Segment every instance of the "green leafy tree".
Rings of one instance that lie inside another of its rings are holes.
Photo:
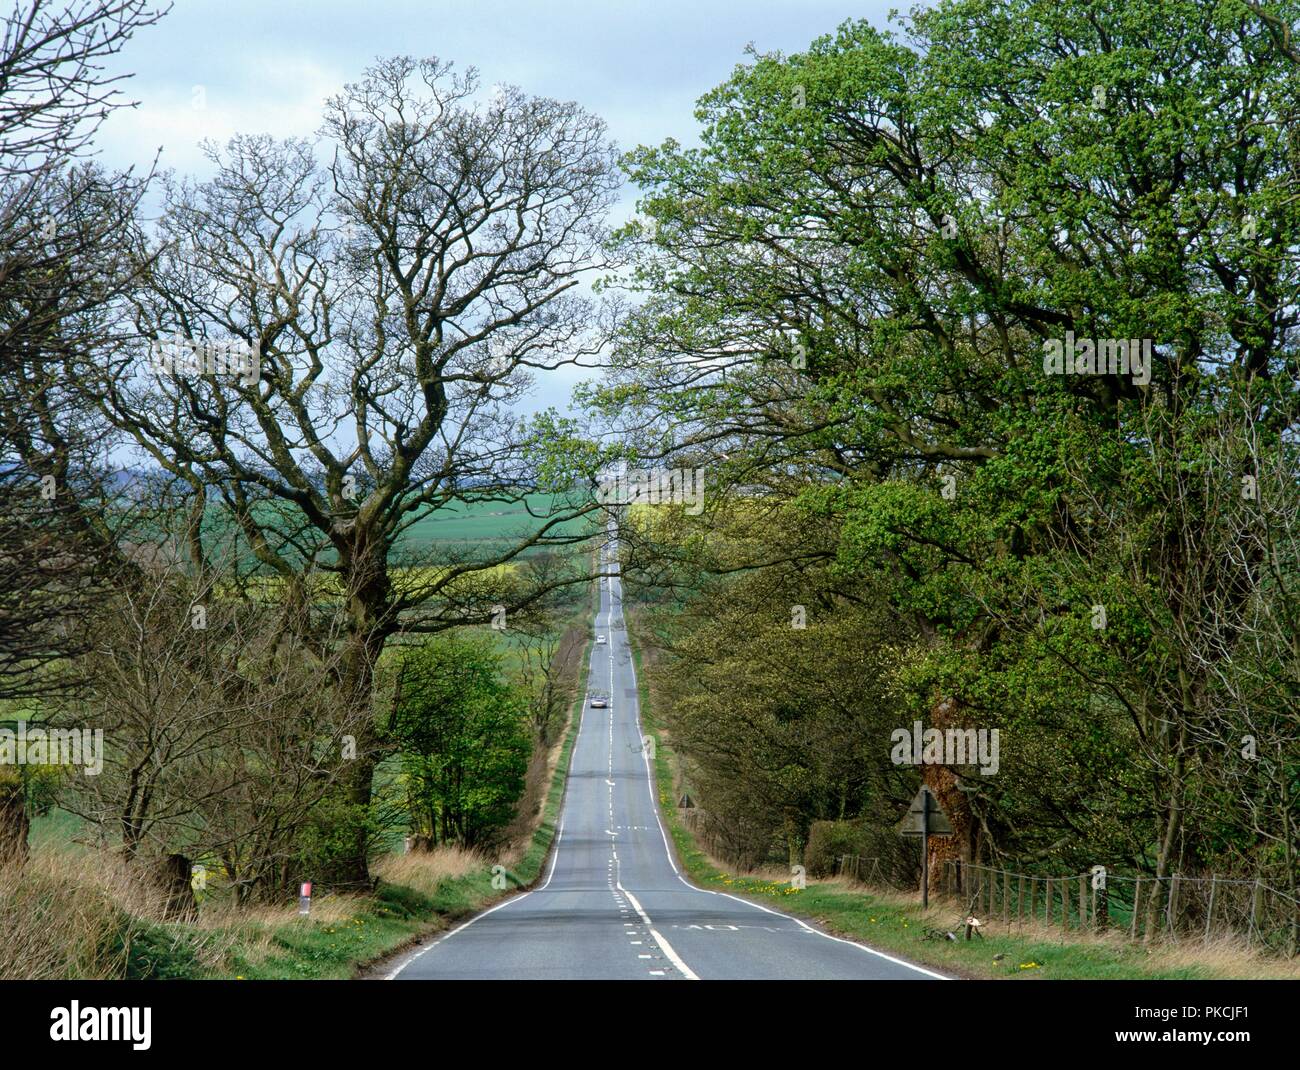
[[[1160,877],[1200,852],[1185,821],[1192,778],[1222,757],[1199,742],[1220,674],[1245,635],[1241,623],[1259,591],[1260,540],[1206,579],[1198,564],[1221,546],[1229,514],[1213,510],[1208,483],[1176,477],[1221,438],[1222,413],[1239,414],[1261,456],[1278,457],[1294,432],[1300,199],[1296,197],[1295,68],[1266,22],[1242,4],[960,0],[915,13],[898,34],[851,22],[796,56],[758,55],[700,101],[701,147],[641,148],[627,162],[655,231],[633,224],[623,238],[639,254],[633,286],[647,298],[626,321],[613,380],[591,396],[645,456],[707,462],[720,485],[757,487],[825,520],[837,536],[821,550],[839,592],[864,584],[910,621],[920,639],[908,679],[932,726],[1050,724],[1061,742],[1090,711],[1142,735],[1137,831]],[[1136,586],[1109,564],[1115,538],[1145,542],[1143,583],[1160,590],[1172,657],[1155,657],[1140,635],[1088,627],[1090,607]],[[933,864],[974,851],[978,835],[1008,825],[1008,805],[942,767],[926,767],[926,776],[958,832],[931,842]],[[1053,375],[1043,355],[1066,338],[1150,340],[1150,368]],[[1043,708],[1039,660],[1046,651],[1077,693],[1063,724]],[[693,540],[681,541],[703,568],[736,569]],[[1201,628],[1215,636],[1194,658],[1183,638]],[[1143,468],[1161,483],[1160,493],[1135,493]],[[1146,678],[1141,697],[1119,699],[1123,681]],[[1274,4],[1269,10],[1289,26],[1297,5]],[[1114,760],[1098,750],[1098,774]]]
[[[405,653],[389,731],[400,750],[413,828],[434,843],[454,843],[466,846],[489,845],[495,833],[511,821],[524,786],[531,748],[527,703],[502,679],[500,658],[485,641],[447,635]]]

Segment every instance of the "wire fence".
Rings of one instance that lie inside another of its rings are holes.
[[[1028,923],[1059,927],[1066,932],[1116,933],[1147,944],[1155,940],[1199,941],[1204,944],[1227,938],[1293,958],[1300,940],[1300,900],[1258,879],[1174,875],[1162,878],[1120,875],[1102,871],[1060,876],[1042,876],[958,861],[945,862],[938,892],[984,922],[1022,928]],[[836,874],[869,884],[894,886],[884,879],[879,859],[850,855],[839,857]]]

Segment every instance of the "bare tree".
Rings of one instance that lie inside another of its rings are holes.
[[[58,724],[103,730],[102,768],[96,773],[70,776],[62,803],[97,828],[101,839],[184,900],[192,861],[201,860],[226,877],[240,900],[281,891],[294,878],[295,861],[311,852],[303,845],[317,808],[346,775],[359,725],[356,713],[320,691],[318,670],[302,648],[302,627],[287,619],[283,607],[234,598],[221,568],[199,582],[173,567],[146,568],[147,580],[119,593],[89,626],[88,682],[77,696],[62,701]]]
[[[138,29],[156,22],[164,13],[145,0],[74,0],[58,7],[47,0],[21,0],[6,17],[0,44],[0,700],[55,692],[68,682],[57,670],[74,651],[67,624],[92,598],[113,555],[82,502],[97,497],[92,446],[101,445],[61,373],[68,353],[94,351],[105,332],[104,310],[131,280],[117,256],[144,183],[127,175],[110,175],[81,160],[100,122],[115,108],[124,106],[118,85],[124,76],[106,74],[103,62],[117,53]],[[0,845],[0,853],[25,854],[27,823],[22,783],[7,773],[0,777]]]
[[[173,183],[161,232],[162,250],[137,313],[142,338],[235,339],[261,360],[255,375],[149,377],[139,347],[124,349],[106,375],[86,371],[105,416],[132,436],[147,458],[192,487],[195,516],[212,507],[233,526],[260,568],[277,577],[287,598],[305,604],[312,576],[334,576],[346,625],[343,655],[332,681],[358,710],[370,708],[375,663],[387,639],[401,630],[429,632],[490,618],[492,602],[516,612],[577,577],[577,567],[538,590],[502,568],[537,546],[575,543],[586,536],[571,524],[595,508],[588,494],[562,503],[505,543],[419,558],[419,569],[397,569],[409,529],[436,510],[459,503],[525,501],[530,492],[569,486],[596,463],[571,449],[567,428],[548,418],[527,434],[508,410],[535,372],[593,357],[604,340],[595,308],[573,292],[585,273],[606,266],[603,218],[616,184],[614,155],[601,122],[575,106],[503,89],[486,105],[474,105],[475,73],[456,76],[442,61],[399,58],[382,62],[328,104],[323,132],[331,155],[325,166],[306,142],[239,136],[211,156],[218,173],[209,183]],[[379,736],[366,734],[348,796],[360,809],[368,805]],[[358,827],[347,879],[366,883],[365,832]],[[200,570],[207,551],[197,525],[189,552]],[[319,635],[306,635],[323,658],[327,653]]]

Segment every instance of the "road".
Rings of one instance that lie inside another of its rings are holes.
[[[571,763],[556,843],[543,879],[534,889],[517,895],[484,912],[403,960],[388,979],[932,979],[941,975],[855,943],[827,935],[798,920],[727,893],[698,889],[680,874],[655,802],[647,748],[643,747],[635,675],[623,622],[620,579],[614,575],[602,588],[596,631],[608,641],[591,647],[588,695],[604,691],[609,697],[609,709],[594,709],[585,704]]]

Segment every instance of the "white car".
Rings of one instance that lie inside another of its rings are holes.
[[[597,644],[606,644],[606,637],[603,635],[598,635],[594,638]]]

